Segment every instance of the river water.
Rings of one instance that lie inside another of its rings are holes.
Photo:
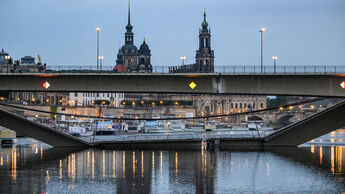
[[[111,150],[91,149],[85,150],[61,149],[53,148],[29,138],[18,139],[17,146],[6,148],[0,148],[0,193],[341,193],[345,192],[345,130],[339,130],[297,148],[287,148],[271,149],[263,151],[224,151],[204,149],[189,151],[145,150]]]

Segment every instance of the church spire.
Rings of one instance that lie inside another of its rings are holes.
[[[202,23],[202,28],[203,30],[207,30],[208,24],[208,22],[206,20],[206,9],[204,9],[204,19]]]
[[[133,26],[131,25],[130,20],[130,0],[128,2],[128,23],[126,27],[127,31],[126,33],[132,33]]]
[[[130,23],[130,0],[128,2],[128,25],[132,25]]]

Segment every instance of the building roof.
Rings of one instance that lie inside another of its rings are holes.
[[[0,56],[5,55],[5,56],[10,55],[8,53],[4,52],[4,49],[2,49],[0,53]]]
[[[144,40],[140,47],[140,51],[142,52],[146,51],[150,51],[149,47],[146,43],[146,42],[145,38]]]

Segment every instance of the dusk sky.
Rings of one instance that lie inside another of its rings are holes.
[[[195,51],[198,47],[198,31],[201,26],[204,7],[207,12],[207,19],[212,33],[212,47],[215,51],[215,66],[252,65],[260,65],[260,37],[259,28],[264,27],[268,28],[264,35],[264,65],[272,65],[272,55],[278,55],[278,65],[345,65],[345,0],[194,0],[131,0],[131,22],[133,26],[135,44],[138,48],[145,37],[151,50],[153,66],[181,65],[180,56],[185,55],[187,64],[195,62]],[[104,65],[114,65],[118,48],[124,44],[125,25],[127,24],[127,0],[0,0],[1,10],[0,47],[10,54],[14,60],[27,55],[36,57],[38,53],[48,65],[96,65],[96,28],[101,27],[101,42],[100,51],[104,58]]]

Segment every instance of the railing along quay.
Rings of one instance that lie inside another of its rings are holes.
[[[261,66],[214,66],[214,73],[244,74],[304,74],[336,74],[345,73],[345,65],[317,65],[313,66],[307,65],[304,66],[297,65],[293,66],[264,66],[261,73]],[[79,73],[77,72],[94,73],[98,72],[101,73],[113,73],[114,66],[103,66],[102,70],[97,70],[96,66],[86,65],[52,65],[46,67],[46,73],[51,73],[58,72],[65,73],[63,72],[74,73],[72,72]],[[169,73],[169,66],[153,66],[152,73],[156,73],[165,74]]]
[[[228,131],[209,133],[200,132],[198,133],[188,133],[184,134],[180,133],[176,134],[172,133],[168,134],[141,134],[123,135],[108,137],[105,136],[101,137],[95,137],[94,142],[124,142],[147,141],[159,141],[182,140],[197,140],[204,141],[210,139],[239,139],[264,138],[269,135],[275,132],[274,130],[258,130],[260,131],[254,130],[250,131],[246,130],[234,130],[230,132]],[[82,139],[86,140],[89,138],[84,138]]]

